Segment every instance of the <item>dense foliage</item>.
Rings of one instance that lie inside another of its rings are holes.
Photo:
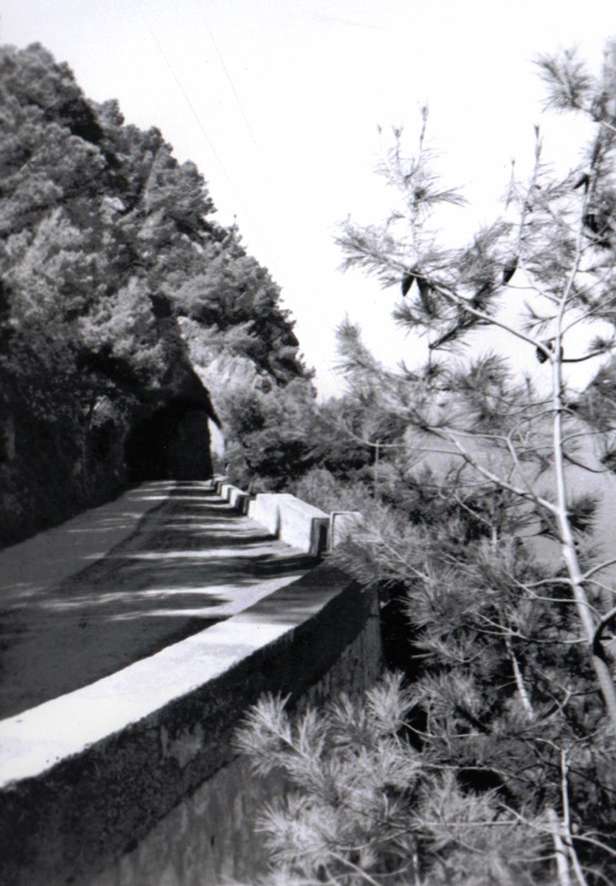
[[[290,382],[311,389],[288,314],[279,304],[279,290],[265,269],[245,251],[237,230],[218,225],[209,191],[193,162],[178,163],[160,132],[126,125],[115,100],[98,105],[85,98],[66,64],[59,64],[38,44],[23,50],[7,47],[0,49],[0,338],[2,511],[17,532],[32,531],[34,513],[52,520],[109,492],[127,479],[123,442],[133,422],[175,396],[225,418],[232,413],[236,390],[214,364],[222,358],[243,362],[243,391],[282,390]],[[195,370],[210,384],[214,407]]]
[[[285,699],[267,698],[253,711],[238,739],[258,771],[283,770],[291,792],[264,811],[260,824],[271,847],[274,866],[268,883],[411,884],[587,886],[616,881],[616,740],[613,553],[598,550],[593,533],[604,479],[613,466],[613,366],[604,366],[588,393],[577,400],[564,382],[564,364],[612,353],[616,300],[613,288],[616,228],[613,173],[616,150],[616,48],[610,46],[600,77],[593,78],[573,53],[540,61],[553,106],[587,113],[598,125],[584,165],[559,179],[543,161],[538,135],[531,181],[512,181],[505,213],[463,249],[436,243],[433,212],[443,204],[460,204],[460,196],[438,184],[426,146],[426,113],[417,153],[406,158],[399,131],[383,169],[401,200],[382,226],[347,226],[339,240],[349,263],[377,276],[383,284],[401,286],[403,298],[395,317],[405,327],[428,336],[430,358],[424,367],[391,372],[379,365],[363,346],[357,329],[347,322],[340,330],[341,358],[352,383],[350,396],[358,410],[329,415],[338,435],[372,452],[363,487],[366,531],[335,553],[336,561],[365,584],[379,588],[387,608],[404,609],[410,631],[400,663],[408,682],[391,675],[364,698],[339,700],[324,711],[292,716]],[[515,377],[500,357],[489,353],[461,360],[459,346],[474,332],[496,326],[506,329],[545,367],[545,384]],[[579,351],[576,328],[601,319],[603,326],[587,350]],[[522,323],[512,319],[511,305],[524,312]]]

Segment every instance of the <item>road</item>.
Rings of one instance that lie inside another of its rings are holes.
[[[244,609],[271,592],[303,575],[316,561],[270,536],[258,523],[237,514],[204,482],[143,484],[109,505],[87,512],[61,526],[0,552],[0,720],[100,679]]]

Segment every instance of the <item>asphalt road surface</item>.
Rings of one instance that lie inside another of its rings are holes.
[[[0,719],[11,716],[115,672],[244,609],[256,601],[303,575],[316,561],[299,551],[271,537],[258,523],[238,515],[204,482],[143,484],[109,505],[87,512],[61,526],[0,552]]]

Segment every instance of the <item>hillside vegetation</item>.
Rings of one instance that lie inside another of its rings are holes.
[[[388,674],[363,697],[334,699],[325,707],[296,711],[293,697],[266,697],[252,709],[236,739],[259,774],[283,771],[292,789],[264,809],[258,822],[271,853],[272,869],[262,884],[336,883],[342,886],[596,886],[616,882],[616,594],[613,520],[615,444],[614,396],[616,209],[616,42],[610,42],[597,75],[572,51],[538,59],[550,106],[591,120],[591,137],[577,167],[560,174],[544,155],[541,132],[535,127],[534,163],[528,179],[513,171],[502,208],[462,246],[452,245],[442,212],[464,204],[460,193],[441,184],[429,145],[428,110],[423,108],[417,144],[411,154],[399,128],[379,169],[392,195],[391,210],[382,221],[362,226],[347,221],[338,240],[348,264],[401,291],[394,320],[427,342],[427,359],[392,370],[378,363],[363,344],[359,329],[347,320],[339,329],[340,361],[350,383],[345,399],[320,410],[322,464],[297,480],[298,493],[325,507],[361,509],[364,527],[331,554],[334,561],[363,585],[378,591]],[[508,333],[521,353],[537,361],[535,379],[515,372],[502,355],[488,350],[496,330]],[[568,365],[603,358],[593,383],[580,397],[566,382]]]
[[[11,542],[116,493],[130,481],[171,475],[208,476],[207,416],[224,423],[233,446],[233,428],[228,424],[237,394],[271,396],[292,386],[304,400],[314,396],[309,375],[301,361],[292,322],[280,303],[280,291],[265,268],[247,253],[237,230],[216,223],[214,204],[202,175],[192,162],[178,163],[160,131],[126,124],[115,100],[97,104],[85,98],[67,64],[58,64],[42,46],[0,48],[0,543]]]

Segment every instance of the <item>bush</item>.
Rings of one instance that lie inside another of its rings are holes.
[[[352,484],[336,478],[329,470],[319,467],[314,467],[305,474],[295,483],[291,485],[290,491],[304,501],[327,512],[344,510],[355,511],[364,509],[371,495],[369,487],[363,482]]]

